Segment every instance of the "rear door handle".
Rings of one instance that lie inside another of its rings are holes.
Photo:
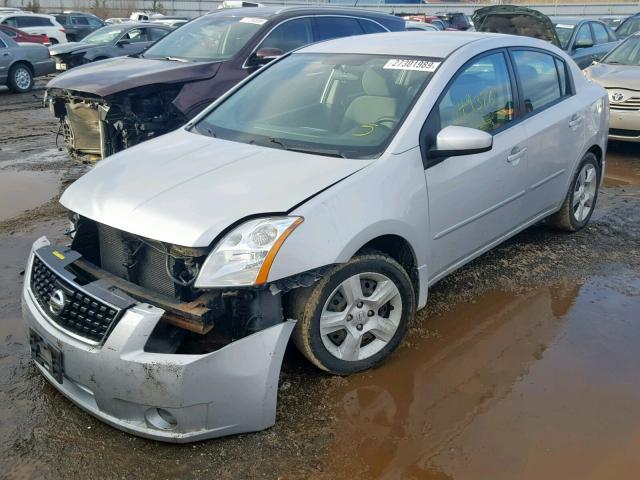
[[[512,149],[510,154],[507,157],[507,162],[511,163],[515,165],[517,164],[527,150],[527,147],[522,147],[520,148],[516,146]]]
[[[568,123],[570,127],[571,128],[575,130],[575,126],[576,128],[582,121],[582,117],[576,114],[574,114]]]

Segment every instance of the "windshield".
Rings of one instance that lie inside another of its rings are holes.
[[[640,30],[640,17],[634,17],[628,19],[620,25],[616,31],[616,34],[620,37],[626,37]]]
[[[262,18],[211,14],[186,24],[157,42],[145,52],[144,58],[174,58],[195,61],[214,61],[223,60],[233,57],[256,33],[268,19]]]
[[[556,33],[558,37],[560,42],[561,48],[565,50],[567,49],[572,36],[573,32],[575,28],[575,25],[569,24],[556,24],[555,27]]]
[[[640,36],[635,35],[635,36],[629,38],[623,42],[606,56],[602,61],[602,63],[609,64],[618,64],[625,65],[640,66]]]
[[[122,34],[128,27],[120,26],[108,26],[99,29],[88,35],[82,40],[83,43],[98,44],[104,44],[111,43],[121,36]]]
[[[375,158],[383,152],[405,115],[440,63],[439,59],[417,58],[400,58],[387,56],[354,54],[305,54],[299,53],[288,57],[268,68],[218,106],[196,125],[196,130],[202,134],[235,141],[315,154],[351,158]]]

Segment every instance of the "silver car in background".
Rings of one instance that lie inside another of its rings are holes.
[[[17,43],[2,32],[0,30],[0,85],[6,85],[12,92],[21,93],[30,91],[33,87],[35,77],[46,75],[55,72],[55,63],[50,57],[49,50],[43,45],[31,43]]]
[[[185,442],[266,428],[275,422],[279,369],[289,336],[307,359],[324,371],[343,375],[370,369],[386,359],[399,346],[416,312],[426,304],[430,285],[539,220],[567,231],[577,231],[589,223],[603,176],[607,137],[608,105],[605,90],[586,79],[568,55],[546,42],[526,37],[458,32],[397,32],[327,41],[305,47],[272,62],[234,88],[183,128],[110,156],[65,191],[60,202],[70,211],[72,245],[52,245],[44,236],[35,242],[27,265],[23,294],[23,315],[29,331],[32,355],[42,374],[71,401],[111,425],[142,436],[173,442]]]
[[[640,31],[628,37],[616,48],[603,58],[601,62],[593,65],[584,72],[586,76],[607,90],[610,102],[609,139],[631,142],[640,142]]]

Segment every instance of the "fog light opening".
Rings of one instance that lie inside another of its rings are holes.
[[[145,419],[147,423],[150,427],[162,430],[172,430],[176,428],[177,424],[177,419],[168,411],[162,408],[153,407],[146,410],[145,415]]]

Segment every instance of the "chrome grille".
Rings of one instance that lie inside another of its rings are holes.
[[[47,314],[51,321],[67,331],[95,342],[102,342],[120,317],[121,310],[110,305],[80,290],[61,278],[35,255],[33,262],[30,281],[31,289],[37,301]],[[67,300],[64,307],[59,314],[55,315],[49,307],[49,302],[53,292],[61,289]]]
[[[610,95],[610,110],[627,111],[640,111],[640,96],[634,96],[628,97],[625,93],[625,99],[621,102],[616,102],[612,99],[612,95]]]

